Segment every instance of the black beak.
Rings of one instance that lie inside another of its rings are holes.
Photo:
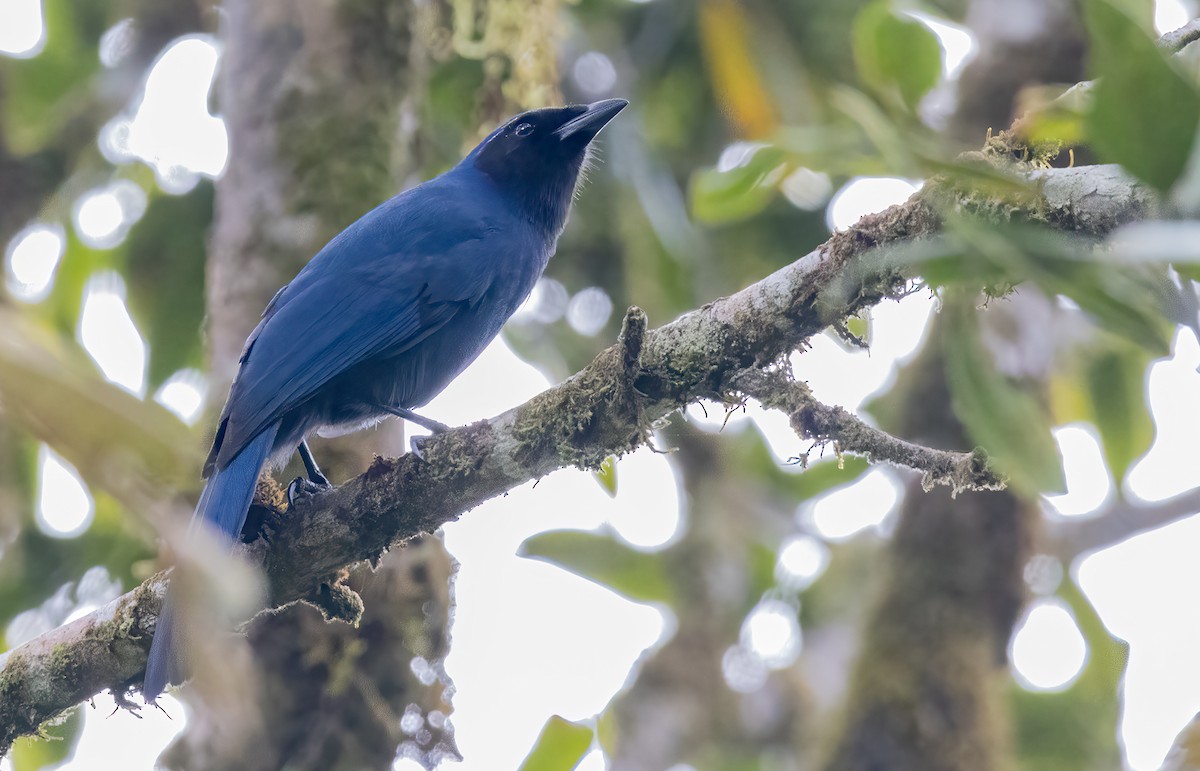
[[[624,108],[629,104],[626,99],[614,98],[593,103],[587,106],[586,111],[561,126],[554,132],[562,141],[572,137],[578,137],[588,142],[597,135],[602,128]]]

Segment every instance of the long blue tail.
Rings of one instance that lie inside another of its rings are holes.
[[[243,527],[261,469],[272,449],[278,426],[274,424],[258,435],[223,469],[214,471],[209,478],[198,502],[191,523],[192,531],[206,522],[232,544]],[[175,640],[175,603],[171,600],[172,592],[169,586],[158,619],[147,663],[142,696],[151,705],[169,684],[181,682],[187,676],[180,647]]]

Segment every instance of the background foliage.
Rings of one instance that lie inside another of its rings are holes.
[[[598,746],[615,768],[788,769],[817,767],[1103,769],[1121,766],[1117,734],[1125,644],[1114,638],[1072,576],[1071,526],[1055,518],[1047,535],[1041,493],[1062,492],[1065,475],[1051,427],[1080,422],[1094,427],[1114,491],[1097,517],[1119,507],[1128,525],[1088,549],[1109,545],[1139,529],[1139,503],[1122,484],[1156,437],[1145,386],[1148,368],[1196,325],[1196,253],[1170,231],[1147,228],[1102,248],[1046,230],[1028,171],[1109,161],[1160,192],[1184,219],[1200,209],[1194,148],[1200,112],[1193,57],[1156,46],[1149,2],[1097,0],[1014,10],[998,0],[964,2],[661,0],[340,2],[331,18],[356,49],[334,90],[396,78],[402,85],[369,92],[355,115],[330,109],[318,89],[276,111],[280,172],[292,179],[284,225],[320,242],[394,191],[445,170],[500,118],[538,104],[626,95],[634,106],[606,132],[603,151],[529,314],[505,330],[508,344],[557,380],[577,370],[618,333],[622,308],[636,303],[660,324],[785,266],[828,238],[830,196],[857,176],[931,180],[949,189],[1005,192],[1013,209],[974,217],[947,207],[944,236],[893,256],[922,275],[919,296],[936,296],[939,310],[920,349],[865,411],[885,429],[942,447],[985,447],[1015,491],[985,504],[926,495],[910,478],[900,524],[846,541],[825,538],[797,511],[867,472],[867,462],[828,451],[802,469],[774,451],[752,421],[735,420],[720,434],[689,411],[658,431],[684,495],[685,523],[672,541],[651,551],[629,545],[610,530],[545,532],[526,541],[520,553],[570,569],[635,601],[657,603],[673,614],[675,631],[645,658],[605,712],[582,724],[551,717],[523,769],[569,769]],[[0,304],[0,616],[10,646],[143,579],[157,568],[156,526],[189,505],[208,422],[186,425],[153,398],[182,371],[214,368],[208,410],[219,405],[226,355],[205,344],[214,331],[210,245],[223,213],[213,191],[234,177],[159,168],[113,149],[113,119],[133,115],[154,59],[185,35],[237,44],[221,10],[204,1],[43,2],[45,46],[30,58],[0,58],[0,243],[8,244],[8,280]],[[1029,597],[1056,598],[1070,610],[1090,653],[1078,677],[1053,694],[1024,688],[1009,678],[1007,643]],[[86,299],[115,273],[130,317],[145,342],[144,384],[131,389],[115,383],[87,338]],[[738,683],[729,657],[746,655],[745,624],[766,603],[795,617],[806,641],[802,654],[765,666],[754,688]],[[46,446],[72,466],[90,490],[95,512],[85,530],[65,538],[39,523]],[[24,296],[11,261],[31,222],[61,232],[62,252],[42,297]],[[82,721],[76,715],[13,749],[14,771],[53,766],[70,754]],[[81,234],[80,202],[97,189],[124,191],[124,216],[113,239]],[[932,19],[967,25],[979,51],[964,71],[950,73]],[[801,536],[829,561],[807,582],[780,571],[781,548]],[[930,709],[947,723],[925,735],[891,734],[874,722]],[[869,318],[830,334],[850,355],[878,334]],[[940,694],[986,712],[959,721],[931,701]],[[266,251],[243,256],[285,276],[296,266]],[[1029,13],[1024,37],[1011,37],[996,18]],[[622,489],[620,460],[596,477],[611,494]],[[213,115],[231,110],[232,85],[209,96]],[[996,530],[958,533],[956,523],[988,516]],[[260,61],[222,60],[223,79]],[[969,633],[944,635],[938,624],[962,617]],[[714,420],[745,405],[707,404]],[[933,618],[922,631],[894,619]],[[286,20],[274,20],[281,34],[302,34]],[[1069,84],[1098,79],[1059,98]],[[808,359],[792,359],[801,380]],[[1017,133],[1000,133],[1022,114]]]

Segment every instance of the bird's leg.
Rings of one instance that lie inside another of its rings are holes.
[[[298,452],[307,473],[308,479],[297,477],[288,485],[286,493],[289,509],[293,507],[297,499],[330,489],[332,485],[317,464],[306,441],[302,440],[298,447]]]
[[[379,405],[379,409],[395,416],[414,423],[428,430],[433,434],[437,434],[449,431],[451,427],[446,424],[421,416],[407,409],[403,408]]]
[[[329,481],[321,471],[314,458],[308,445],[306,440],[302,440],[299,444],[298,451],[310,482],[320,487],[330,487],[331,485]]]
[[[428,430],[434,435],[449,431],[451,427],[445,424],[416,414],[408,409],[383,405],[378,405],[379,409],[395,416],[414,423]],[[423,460],[423,453],[422,448],[428,437],[410,437],[410,449],[415,456]]]

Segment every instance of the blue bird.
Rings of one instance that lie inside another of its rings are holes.
[[[628,102],[611,99],[590,104],[535,110],[518,115],[493,132],[451,170],[380,205],[335,237],[271,300],[246,344],[203,472],[207,481],[192,518],[192,527],[207,526],[231,545],[243,528],[259,474],[268,464],[281,464],[298,449],[312,484],[328,486],[305,443],[306,435],[321,429],[353,430],[395,415],[437,431],[447,427],[412,413],[438,394],[482,352],[530,293],[556,248],[593,138]],[[152,705],[168,684],[181,682],[187,671],[176,636],[175,607],[169,592],[158,620],[142,688],[145,701]]]

